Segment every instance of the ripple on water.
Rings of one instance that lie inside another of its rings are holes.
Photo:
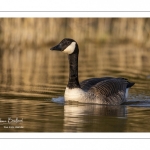
[[[130,96],[130,99],[126,102],[123,104],[129,106],[144,107],[150,107],[150,97],[149,96],[139,95],[137,96]],[[63,103],[64,105],[65,101],[64,97],[58,97],[56,98],[52,98],[52,100],[51,101],[55,103],[61,103],[62,104]]]
[[[134,95],[130,96],[129,100],[124,104],[130,106],[143,107],[150,107],[150,96],[145,96],[147,95],[138,94],[140,95]]]
[[[52,102],[57,103],[61,103],[61,104],[65,102],[64,97],[59,97],[55,98],[52,98]]]

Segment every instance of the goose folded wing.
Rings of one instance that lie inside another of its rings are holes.
[[[81,82],[80,85],[82,90],[87,91],[92,87],[98,83],[104,81],[104,80],[113,79],[112,77],[104,77],[102,78],[93,78],[87,79]]]
[[[127,86],[128,85],[128,81],[126,79],[120,78],[113,78],[111,79],[107,79],[103,81],[99,82],[90,88],[88,92],[89,92],[95,96],[97,100],[98,99],[99,99],[103,101],[103,104],[110,104],[117,105],[122,103],[126,101],[125,95]]]

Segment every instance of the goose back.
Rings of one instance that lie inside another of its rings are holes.
[[[85,91],[88,91],[91,87],[100,82],[105,80],[112,79],[112,77],[104,77],[102,78],[93,78],[87,79],[81,82],[80,85],[81,89]]]

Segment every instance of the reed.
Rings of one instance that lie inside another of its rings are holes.
[[[0,18],[0,41],[1,45],[6,46],[20,46],[18,45],[25,46],[41,46],[52,43],[56,41],[57,42],[65,37],[70,37],[75,39],[79,42],[82,42],[86,40],[93,42],[106,43],[131,42],[135,44],[140,45],[148,46],[150,43],[150,18]]]

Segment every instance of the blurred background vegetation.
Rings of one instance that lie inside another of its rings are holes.
[[[79,63],[80,63],[79,69],[80,81],[81,81],[87,78],[101,76],[120,76],[128,78],[137,83],[133,88],[146,86],[145,90],[150,88],[148,83],[150,71],[149,69],[150,59],[149,60],[150,52],[150,18],[0,18],[0,87],[0,91],[32,91],[33,94],[33,87],[35,87],[35,92],[39,91],[39,85],[46,86],[55,85],[60,83],[65,87],[68,80],[68,58],[60,53],[53,53],[49,51],[49,49],[64,38],[67,37],[75,39],[78,43],[81,50],[80,53]],[[53,89],[44,91],[46,94]],[[60,67],[61,61],[64,66]]]
[[[99,107],[84,107],[72,107],[65,105],[65,107],[51,103],[51,99],[59,96],[63,96],[66,85],[68,81],[68,75],[69,69],[67,56],[61,53],[53,52],[48,49],[53,46],[66,37],[74,38],[78,43],[81,50],[79,57],[79,81],[94,77],[112,76],[117,77],[123,77],[127,78],[131,81],[136,83],[130,91],[131,96],[128,98],[132,99],[141,100],[150,99],[150,42],[150,18],[0,18],[0,108],[1,118],[6,118],[9,116],[23,118],[24,120],[24,129],[6,129],[1,126],[0,130],[5,132],[12,131],[16,132],[21,131],[25,132],[28,131],[35,132],[44,131],[60,132],[81,131],[110,131],[117,125],[121,127],[112,130],[119,131],[149,131],[149,119],[148,112],[149,110],[130,107],[128,110],[128,118],[123,121],[111,117],[99,117],[98,113],[103,114],[107,114],[112,111],[106,112],[100,111]],[[86,117],[83,112],[90,112],[92,109],[96,115],[92,116],[92,113]],[[146,116],[144,120],[142,116]],[[108,122],[108,126],[106,126],[106,122]],[[122,114],[119,108],[119,113]],[[112,120],[106,120],[109,118]]]
[[[78,42],[96,42],[105,44],[106,43],[133,43],[137,45],[141,45],[145,47],[149,47],[150,43],[150,18],[0,18],[0,42],[1,46],[24,46],[22,45],[29,46],[43,46],[60,40],[65,37],[69,37],[74,39]]]

